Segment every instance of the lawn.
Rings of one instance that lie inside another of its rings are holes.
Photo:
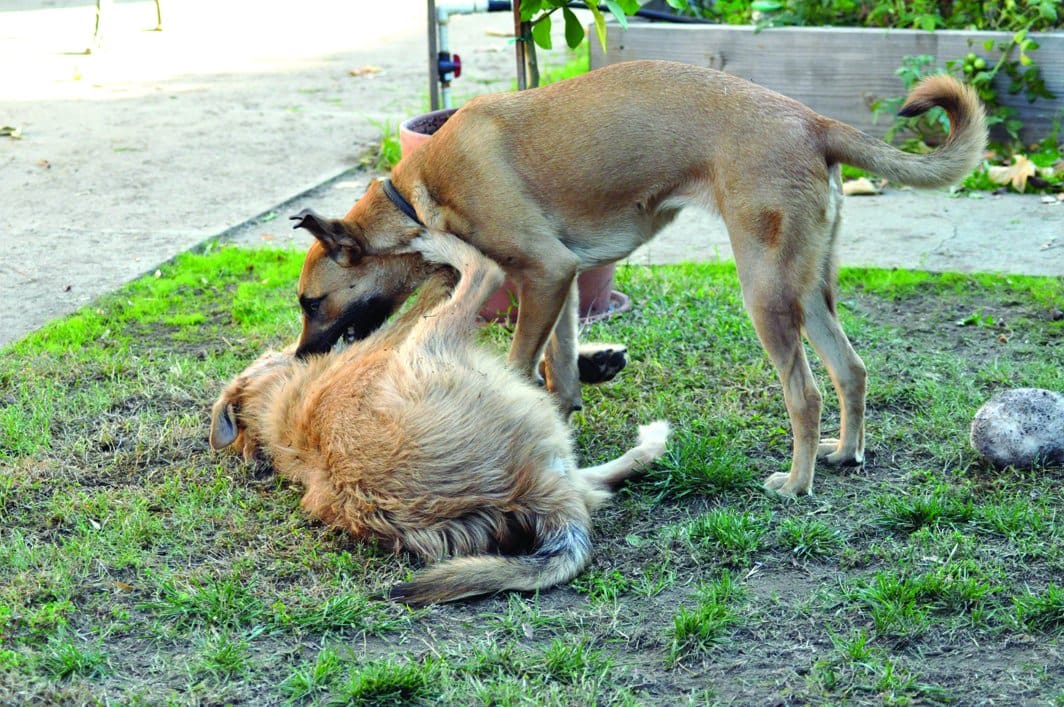
[[[216,246],[177,261],[2,351],[0,370],[0,703],[36,703],[649,704],[939,703],[1064,704],[1064,470],[996,470],[986,467],[968,445],[968,427],[978,405],[1002,388],[1028,386],[1064,390],[1064,279],[844,270],[840,317],[869,370],[868,462],[860,471],[819,468],[813,497],[788,502],[763,494],[760,480],[789,466],[790,440],[780,386],[743,310],[733,266],[620,267],[617,284],[635,303],[631,313],[586,328],[584,339],[626,342],[631,364],[614,382],[585,390],[585,410],[573,420],[582,461],[596,463],[628,447],[639,423],[666,417],[676,428],[667,457],[596,517],[593,563],[572,583],[535,595],[510,594],[414,611],[379,599],[379,591],[413,572],[412,560],[360,544],[301,515],[298,487],[255,477],[235,455],[211,452],[207,444],[208,408],[224,383],[264,348],[288,342],[299,330],[294,289],[302,253]],[[837,405],[822,369],[816,368],[825,393],[824,433],[837,431]],[[484,329],[484,345],[503,348],[509,332],[497,325]]]

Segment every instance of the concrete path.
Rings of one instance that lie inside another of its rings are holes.
[[[0,137],[0,294],[9,305],[0,310],[0,345],[14,341],[51,319],[68,313],[197,244],[223,233],[236,242],[306,247],[305,236],[289,230],[286,217],[307,205],[326,215],[341,215],[364,190],[367,177],[351,171],[386,126],[427,107],[425,8],[421,0],[371,2],[229,3],[205,0],[164,1],[164,32],[150,32],[156,19],[152,2],[117,2],[103,52],[83,54],[92,37],[95,10],[91,0],[7,0],[0,11],[0,125],[20,128],[22,140]],[[1038,196],[953,198],[940,194],[893,191],[883,196],[847,198],[840,256],[843,264],[1064,275],[1064,204],[1042,204]],[[457,99],[512,86],[513,62],[508,14],[456,17],[451,25],[452,47],[463,56],[466,71],[456,84]],[[632,257],[632,262],[654,263],[730,257],[722,226],[711,217],[693,212],[683,215],[667,232]]]

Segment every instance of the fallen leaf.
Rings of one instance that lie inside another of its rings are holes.
[[[49,161],[44,159],[40,159],[42,160],[38,160],[37,165],[45,169],[50,169],[51,165]]]
[[[119,581],[115,581],[114,586],[118,589],[122,591],[128,592],[133,591],[134,587],[130,584],[125,582]]]
[[[277,239],[274,235],[267,233],[263,233],[259,235],[259,238],[265,241],[273,241]]]
[[[877,195],[881,192],[869,179],[862,177],[857,179],[845,182],[842,188],[843,194],[847,196],[868,195]]]
[[[1021,193],[1025,190],[1028,178],[1036,175],[1037,167],[1024,155],[1018,154],[1013,157],[1012,164],[1008,166],[993,166],[988,169],[988,177],[993,183],[1002,185],[1010,184],[1013,189]]]
[[[381,72],[381,68],[370,65],[366,65],[349,71],[349,75],[356,77],[376,74]]]
[[[17,140],[22,139],[21,129],[13,126],[0,126],[0,137],[6,137]]]

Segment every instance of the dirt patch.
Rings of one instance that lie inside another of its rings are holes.
[[[630,371],[590,400],[618,419],[614,427],[578,430],[591,440],[584,452],[604,456],[625,439],[648,405],[677,405],[691,427],[728,398],[743,414],[729,441],[754,475],[679,498],[657,470],[630,485],[595,519],[593,560],[579,579],[538,595],[511,594],[412,611],[380,600],[378,593],[416,569],[409,559],[360,545],[303,517],[297,487],[256,477],[241,461],[206,448],[206,411],[222,381],[214,364],[236,326],[204,301],[208,322],[200,333],[184,327],[146,325],[136,381],[123,381],[96,414],[68,411],[52,422],[52,447],[16,458],[0,492],[0,514],[23,546],[3,545],[7,566],[0,624],[1,658],[20,678],[0,681],[0,701],[110,699],[249,704],[338,699],[367,665],[415,666],[427,680],[408,701],[426,703],[648,704],[1035,703],[1058,700],[1064,681],[1059,622],[1037,631],[1016,619],[1015,603],[1045,593],[1064,569],[1054,511],[1060,504],[1060,469],[1001,474],[983,467],[963,441],[964,411],[951,414],[962,435],[935,429],[934,390],[952,396],[974,376],[973,398],[994,384],[990,359],[1012,371],[1033,371],[1062,338],[1041,307],[1016,296],[917,294],[896,302],[855,290],[844,294],[857,347],[873,370],[868,461],[863,469],[818,469],[815,497],[787,503],[761,493],[759,481],[789,463],[789,439],[777,383],[748,331],[723,368],[703,342],[678,339],[651,352],[636,346]],[[707,589],[727,576],[738,589],[720,602],[721,629],[703,639],[678,633],[681,613],[696,614],[711,603]],[[114,361],[70,365],[63,378],[71,396],[114,380]],[[626,338],[656,311],[647,306],[595,331]],[[668,313],[687,337],[714,325],[700,308]],[[697,380],[706,391],[673,400],[659,390],[671,379]],[[86,655],[105,655],[98,666],[62,668],[67,642]],[[53,374],[61,362],[44,357],[21,374],[29,382]],[[716,535],[698,524],[713,513],[739,524]],[[17,400],[14,375],[0,375],[0,400]],[[635,301],[648,301],[661,282],[627,288]],[[312,674],[321,682],[304,694],[292,687]],[[934,375],[936,388],[920,388],[925,373]],[[837,413],[827,410],[824,425],[837,424]],[[32,657],[12,666],[14,651]],[[322,652],[337,656],[335,673]],[[959,326],[973,312],[984,318]],[[804,550],[791,538],[798,527]]]

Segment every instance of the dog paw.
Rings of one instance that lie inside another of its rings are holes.
[[[580,382],[594,384],[610,381],[622,370],[627,366],[627,349],[623,345],[611,344],[588,344],[580,347],[578,361]]]
[[[848,450],[844,448],[837,439],[825,439],[820,442],[817,453],[817,458],[830,465],[846,467],[861,467],[864,463],[864,454],[863,450]]]
[[[780,496],[792,498],[803,495],[811,494],[811,482],[803,484],[799,483],[792,483],[790,473],[779,472],[771,475],[763,484],[763,488],[770,493]]]

